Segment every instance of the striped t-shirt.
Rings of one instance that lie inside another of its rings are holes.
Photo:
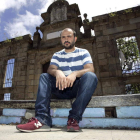
[[[64,48],[63,50],[62,50],[58,52],[54,53],[54,54],[51,60],[50,65],[55,65],[57,66],[59,70],[64,71],[62,72],[66,75],[64,76],[67,76],[73,72],[76,71],[81,70],[83,69],[85,64],[92,63],[93,63],[91,57],[89,53],[86,49],[83,49],[75,47],[75,50],[72,52],[66,53]]]

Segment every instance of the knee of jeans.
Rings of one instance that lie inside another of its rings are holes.
[[[92,81],[98,82],[98,79],[95,73],[91,72],[87,72],[82,76],[86,76],[88,80],[94,80]]]
[[[47,73],[42,73],[40,76],[40,78],[48,78],[49,76],[49,74]]]

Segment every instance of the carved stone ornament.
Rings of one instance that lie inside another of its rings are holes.
[[[51,24],[54,23],[58,22],[59,21],[67,20],[67,7],[65,6],[61,6],[63,7],[54,7],[51,12]]]

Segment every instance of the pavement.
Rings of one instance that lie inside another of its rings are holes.
[[[95,129],[81,129],[80,132],[66,132],[66,127],[62,128],[52,128],[50,132],[42,132],[24,133],[17,130],[15,125],[0,125],[0,140],[140,140],[140,130],[119,130]]]

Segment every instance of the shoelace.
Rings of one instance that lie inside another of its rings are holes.
[[[74,124],[77,124],[77,121],[75,119],[71,118],[68,120],[68,125],[76,123]]]
[[[29,119],[28,122],[28,123],[34,121],[35,119],[35,123],[37,123],[37,119],[33,117]]]
[[[74,119],[72,119],[71,123],[75,123],[77,121]]]

